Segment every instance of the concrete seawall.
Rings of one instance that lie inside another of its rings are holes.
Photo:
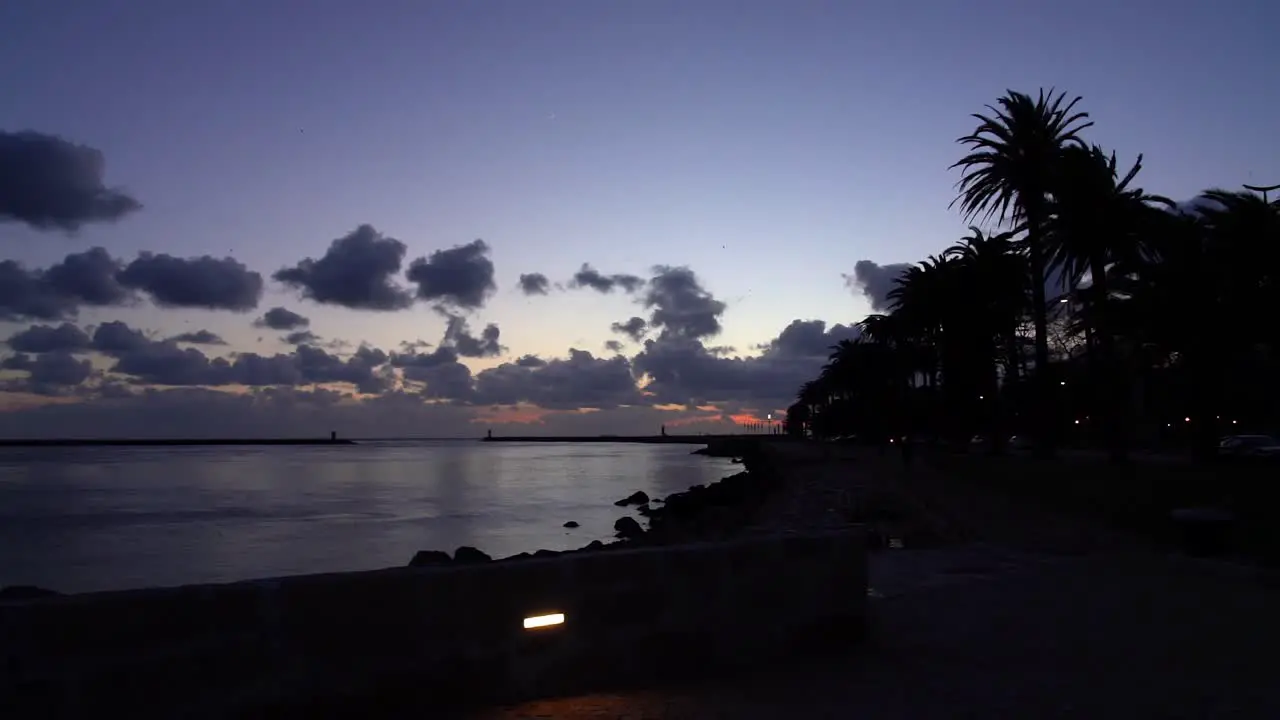
[[[315,703],[319,708],[409,692],[422,704],[518,698],[639,682],[658,674],[702,673],[719,667],[763,662],[825,646],[845,647],[862,635],[866,603],[866,541],[860,527],[818,536],[772,536],[722,542],[598,552],[516,562],[304,576],[228,584],[90,594],[0,604],[0,717],[84,717],[119,710],[132,716],[217,717]],[[565,616],[562,625],[524,629],[524,618],[554,613]]]

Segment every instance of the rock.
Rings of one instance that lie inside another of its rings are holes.
[[[604,543],[599,540],[594,540],[582,549],[588,551],[601,549],[605,547]]]
[[[615,521],[614,528],[617,536],[623,539],[630,539],[637,538],[643,535],[644,531],[641,525],[633,518],[629,516],[624,516]]]
[[[452,560],[447,552],[435,550],[424,550],[416,553],[409,563],[409,567],[419,567],[445,565],[451,564]]]
[[[462,546],[457,549],[454,554],[453,561],[459,563],[482,563],[491,561],[492,557],[476,548],[469,546]]]
[[[649,498],[645,492],[641,491],[637,491],[621,500],[615,502],[615,505],[620,506],[645,504],[649,502]]]
[[[563,527],[568,528],[576,528],[580,527],[579,523],[575,521],[568,521],[563,524]]]
[[[40,599],[58,596],[62,594],[54,591],[34,586],[20,586],[7,586],[0,589],[0,601],[23,601]]]
[[[522,552],[515,555],[500,559],[500,561],[515,561],[527,559],[533,557],[530,553],[526,552]]]
[[[533,553],[533,558],[539,558],[554,557],[560,554],[558,551],[554,551],[545,549],[539,549]]]

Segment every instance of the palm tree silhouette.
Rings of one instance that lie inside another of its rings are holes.
[[[956,201],[966,218],[995,217],[1003,224],[1008,220],[1024,230],[1031,278],[1032,312],[1035,331],[1035,373],[1037,392],[1036,432],[1042,452],[1051,452],[1053,445],[1047,408],[1053,390],[1049,373],[1048,316],[1044,287],[1045,257],[1042,241],[1043,227],[1049,216],[1050,194],[1063,149],[1083,143],[1078,133],[1093,125],[1087,113],[1073,111],[1080,97],[1064,103],[1065,93],[1041,90],[1037,98],[1010,90],[992,106],[987,106],[990,114],[974,114],[979,124],[972,134],[957,139],[969,149],[969,153],[950,167],[962,169]]]

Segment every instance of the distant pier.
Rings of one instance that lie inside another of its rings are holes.
[[[298,446],[331,445],[355,445],[353,441],[330,436],[319,438],[215,438],[173,439],[0,439],[0,447],[78,447],[101,446],[271,446],[294,445]]]

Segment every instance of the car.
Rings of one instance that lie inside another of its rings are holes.
[[[1250,435],[1235,435],[1223,437],[1219,443],[1217,452],[1221,455],[1231,457],[1273,457],[1280,458],[1280,441],[1268,435],[1252,434]]]

